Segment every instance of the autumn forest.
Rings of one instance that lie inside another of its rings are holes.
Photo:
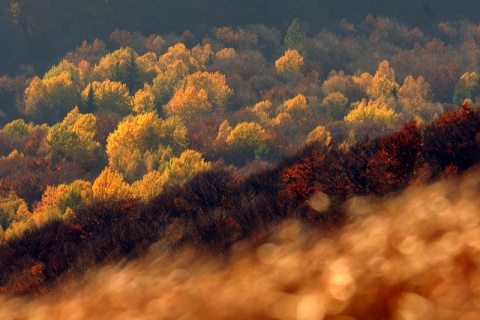
[[[92,1],[76,2],[3,1],[0,25],[4,38],[0,53],[0,155],[0,295],[11,296],[39,295],[70,281],[81,279],[95,267],[142,258],[155,249],[173,254],[187,248],[225,259],[239,242],[258,247],[272,236],[272,230],[286,221],[297,221],[318,237],[332,238],[351,223],[349,204],[360,196],[374,201],[390,199],[408,190],[465,176],[480,161],[480,27],[476,10],[464,10],[469,5],[410,1],[387,8],[373,0],[363,7],[345,0],[336,7],[328,1],[266,1],[260,6],[251,1],[209,1],[206,8],[197,1],[146,1]],[[383,310],[381,316],[389,319],[393,310]],[[408,5],[417,8],[409,15]],[[273,13],[263,17],[264,9]]]

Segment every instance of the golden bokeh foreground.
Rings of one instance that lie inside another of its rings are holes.
[[[162,244],[153,246],[149,255],[139,260],[90,271],[82,282],[71,282],[52,292],[36,297],[0,298],[0,319],[254,319],[311,320],[324,319],[480,319],[480,170],[471,170],[460,180],[437,183],[426,187],[410,188],[401,195],[387,199],[355,198],[348,201],[349,223],[332,236],[324,237],[296,221],[287,221],[277,228],[265,243],[238,243],[226,257],[217,258],[190,248],[174,254],[161,254]],[[316,199],[318,206],[328,200],[320,194]]]

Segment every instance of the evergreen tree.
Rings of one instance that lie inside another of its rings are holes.
[[[84,113],[94,113],[97,109],[97,107],[94,98],[94,91],[93,86],[90,85],[89,88],[87,99],[85,103],[85,108]]]
[[[303,43],[306,39],[306,32],[303,27],[302,27],[298,18],[295,18],[292,23],[287,30],[284,40],[285,46],[288,49],[301,49],[301,47]]]
[[[126,84],[128,88],[131,95],[132,95],[139,89],[139,85],[138,81],[139,77],[139,72],[137,64],[135,60],[134,53],[133,49],[131,49],[131,54],[130,58],[126,67]]]

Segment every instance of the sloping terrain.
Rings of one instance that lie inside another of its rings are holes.
[[[161,241],[153,246],[150,253],[142,259],[90,270],[84,280],[64,283],[58,288],[40,297],[0,298],[0,318],[6,319],[273,319],[475,319],[479,317],[480,282],[479,273],[480,236],[479,169],[467,171],[461,178],[409,189],[400,195],[386,200],[364,197],[354,197],[346,203],[348,221],[342,230],[329,237],[319,236],[318,232],[296,220],[287,220],[272,230],[269,236],[262,241],[237,243],[228,256],[215,257],[191,248],[185,248],[173,254],[165,254]]]

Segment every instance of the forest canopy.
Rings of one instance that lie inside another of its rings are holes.
[[[480,89],[479,85],[480,25],[475,22],[476,9],[464,10],[466,16],[456,17],[465,4],[404,1],[390,6],[375,0],[364,6],[358,1],[340,0],[333,5],[318,1],[203,1],[89,1],[77,2],[13,0],[3,3],[0,21],[9,50],[0,49],[1,66],[0,91],[0,293],[35,292],[71,274],[81,273],[94,265],[139,256],[160,240],[165,251],[192,245],[213,252],[226,252],[238,241],[266,237],[271,227],[285,220],[296,219],[326,235],[344,226],[348,219],[346,205],[355,197],[387,197],[418,185],[456,176],[477,164],[480,158]]]

